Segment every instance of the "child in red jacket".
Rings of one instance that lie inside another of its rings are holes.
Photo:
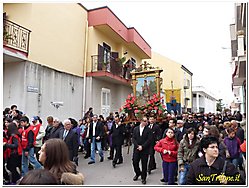
[[[172,185],[176,184],[174,182],[177,166],[177,158],[178,144],[175,138],[174,131],[172,128],[168,128],[166,131],[166,137],[162,139],[155,145],[154,149],[161,154],[163,162],[162,164],[163,170],[163,174],[165,182],[169,181],[168,182],[168,185]]]

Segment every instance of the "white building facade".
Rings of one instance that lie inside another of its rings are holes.
[[[4,107],[8,107],[16,103],[19,109],[28,116],[31,117],[37,115],[39,115],[44,121],[48,115],[52,115],[59,118],[62,121],[67,118],[70,117],[78,119],[82,117],[82,112],[83,96],[82,98],[83,90],[83,78],[69,74],[57,71],[53,69],[31,62],[27,61],[19,62],[12,62],[8,61],[8,57],[4,56],[3,70],[4,70],[3,78],[4,82],[3,87],[4,92],[3,101]]]
[[[207,113],[211,112],[214,113],[216,112],[216,105],[218,100],[214,97],[214,95],[209,92],[202,86],[193,86],[192,90],[193,94],[193,112],[196,113],[202,112]]]
[[[235,18],[235,22],[232,24],[230,24],[230,28],[231,48],[232,72],[232,88],[234,95],[234,102],[233,100],[234,105],[231,105],[231,110],[233,111],[238,110],[242,113],[246,112],[246,93],[247,83],[246,79],[247,73],[246,74],[247,66],[247,48],[248,38],[247,40],[248,27],[247,22],[248,24],[247,16],[248,18],[248,3],[235,3],[235,13],[234,11]]]

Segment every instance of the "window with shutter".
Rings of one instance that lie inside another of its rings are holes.
[[[97,68],[98,66],[98,70],[102,70],[102,64],[104,57],[104,47],[99,44],[98,45],[98,64]]]
[[[111,57],[111,47],[105,43],[103,43],[103,47],[104,49],[103,53],[104,53],[103,57],[103,61],[107,66],[107,71],[111,72],[110,71],[110,67]]]
[[[110,111],[110,89],[104,88],[102,88],[101,95],[101,108],[102,114],[105,118],[106,117],[109,115]]]

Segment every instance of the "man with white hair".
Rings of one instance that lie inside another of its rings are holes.
[[[67,119],[63,121],[64,129],[60,131],[59,136],[66,144],[68,148],[69,152],[69,158],[71,161],[75,161],[78,155],[78,148],[79,146],[78,141],[78,137],[76,132],[72,130],[72,124],[70,120],[68,119]]]
[[[53,125],[52,125],[53,127],[50,133],[49,139],[54,138],[59,138],[59,134],[62,129],[63,131],[63,126],[59,119],[56,117],[53,119]]]
[[[184,126],[183,128],[184,123],[183,120],[177,120],[177,127],[175,133],[175,137],[179,144],[182,139],[184,134],[185,134],[187,130]]]

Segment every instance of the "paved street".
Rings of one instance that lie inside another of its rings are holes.
[[[115,169],[112,166],[112,161],[107,159],[109,155],[109,151],[104,151],[104,158],[105,158],[104,162],[100,163],[99,160],[99,156],[100,155],[96,154],[96,163],[94,164],[88,165],[87,163],[89,162],[90,158],[86,159],[84,159],[84,155],[80,153],[79,154],[79,163],[78,170],[84,174],[85,178],[85,185],[139,185],[143,185],[141,182],[141,178],[139,177],[138,181],[133,181],[134,174],[131,160],[133,147],[130,148],[130,152],[131,153],[127,154],[127,147],[123,147],[123,151],[124,163],[122,164],[117,165]],[[161,159],[158,153],[156,153],[157,170],[153,170],[151,174],[147,176],[147,184],[145,185],[162,185],[164,184],[159,181],[162,177]]]

